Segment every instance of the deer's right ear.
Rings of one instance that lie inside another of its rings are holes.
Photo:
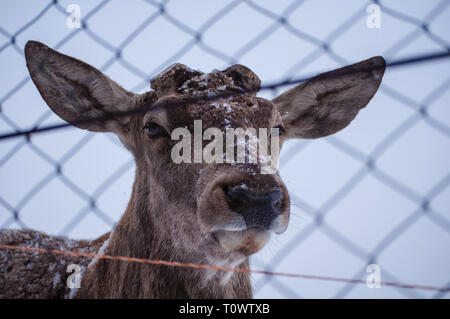
[[[353,120],[360,110],[366,106],[379,88],[385,70],[386,64],[383,58],[378,56],[370,59],[319,75],[289,90],[273,100],[281,115],[287,138],[319,138],[333,134],[344,128]]]
[[[26,63],[32,79],[41,95],[48,105],[59,117],[77,127],[97,132],[114,132],[120,134],[126,121],[124,117],[117,117],[111,120],[111,114],[127,110],[133,107],[133,93],[127,91],[93,67],[81,61],[60,53],[39,42],[29,41],[25,47]],[[109,116],[109,118],[104,120],[88,121],[92,118],[99,118]]]

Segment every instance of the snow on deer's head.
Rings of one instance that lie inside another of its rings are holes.
[[[99,71],[83,62],[59,53],[41,43],[29,41],[25,50],[28,69],[40,93],[52,110],[64,120],[80,128],[98,132],[114,132],[134,155],[136,162],[136,182],[139,186],[134,192],[131,204],[139,200],[147,209],[135,209],[136,229],[145,229],[148,221],[164,241],[172,243],[176,256],[189,253],[205,256],[205,260],[241,260],[264,247],[271,234],[284,233],[289,221],[289,195],[278,173],[262,174],[263,163],[250,161],[250,150],[239,160],[221,161],[228,156],[239,156],[239,135],[235,147],[225,142],[231,129],[241,128],[245,132],[241,145],[252,145],[253,135],[248,132],[257,132],[256,141],[266,140],[268,146],[273,144],[274,133],[281,148],[285,139],[300,138],[317,138],[330,135],[346,127],[353,119],[361,108],[365,107],[379,87],[386,66],[383,58],[377,57],[320,75],[293,88],[271,101],[255,96],[260,87],[260,80],[252,71],[242,65],[234,65],[223,71],[214,71],[208,74],[193,70],[181,64],[175,64],[152,80],[152,91],[139,95],[126,91]],[[148,111],[113,117],[116,112],[124,112],[148,106]],[[270,148],[274,155],[278,156],[279,149]],[[214,98],[217,94],[229,94],[224,97]],[[106,117],[92,122],[87,119]]]

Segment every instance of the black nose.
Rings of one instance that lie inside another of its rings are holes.
[[[281,214],[280,210],[277,208],[283,199],[283,193],[279,190],[275,190],[262,195],[256,195],[245,187],[238,187],[230,188],[225,187],[224,189],[230,208],[234,211],[242,215],[248,228],[255,227],[270,230],[273,221],[277,216]]]

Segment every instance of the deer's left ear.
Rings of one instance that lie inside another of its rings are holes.
[[[97,132],[112,132],[122,134],[125,118],[123,117],[111,118],[115,113],[124,112],[134,107],[134,94],[125,90],[98,70],[91,66],[81,61],[60,53],[39,42],[30,41],[26,44],[25,51],[27,66],[31,77],[41,95],[50,107],[59,117],[77,127]]]
[[[346,127],[355,117],[360,109],[366,106],[379,88],[386,66],[385,60],[381,57],[373,57],[373,58],[329,72],[321,74],[289,90],[273,100],[281,115],[286,132],[286,138],[318,138],[333,134]]]

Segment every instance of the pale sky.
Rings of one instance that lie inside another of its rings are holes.
[[[163,17],[159,12],[158,1],[106,1],[97,11],[91,11],[103,1],[83,1],[63,0],[43,11],[52,1],[45,0],[0,2],[0,133],[29,128],[38,122],[42,126],[63,122],[52,114],[29,79],[22,50],[27,40],[37,40],[95,66],[129,90],[143,92],[149,89],[148,79],[176,61],[206,72],[238,63],[251,67],[265,85],[290,77],[297,78],[329,70],[381,54],[389,61],[432,52],[444,52],[450,41],[450,6],[446,0],[413,0],[381,1],[380,28],[367,28],[369,1],[354,0],[258,1],[167,1]],[[373,255],[380,268],[382,280],[442,287],[450,283],[450,187],[449,183],[450,143],[450,59],[434,61],[387,70],[379,92],[349,127],[328,139],[290,141],[282,151],[280,172],[292,196],[292,216],[288,231],[272,240],[266,248],[251,259],[253,268],[301,274],[366,279],[366,268]],[[94,238],[110,230],[112,224],[118,220],[127,205],[134,173],[134,166],[130,155],[113,135],[88,133],[71,128],[34,135],[30,146],[22,137],[0,141],[0,228],[27,227],[75,238]],[[433,297],[437,292],[384,287],[372,290],[365,285],[254,275],[255,298],[382,298]],[[70,4],[79,4],[82,18],[87,18],[88,31],[67,28],[64,10]],[[56,176],[53,162],[62,162],[63,178]],[[270,99],[287,88],[259,93]],[[89,197],[96,197],[99,211],[91,211]],[[374,157],[376,170],[369,171],[365,163]],[[22,225],[13,221],[13,210],[18,210]],[[116,61],[114,48],[120,47],[122,60]],[[427,118],[421,117],[418,108],[427,107]],[[429,201],[427,214],[421,210],[425,198]],[[320,213],[324,213],[320,225],[314,221]],[[430,36],[420,26],[425,20]],[[195,42],[195,34],[201,34],[201,42]],[[324,50],[321,43],[327,43],[331,51]],[[279,23],[282,15],[288,23]],[[36,17],[35,23],[27,26]]]

